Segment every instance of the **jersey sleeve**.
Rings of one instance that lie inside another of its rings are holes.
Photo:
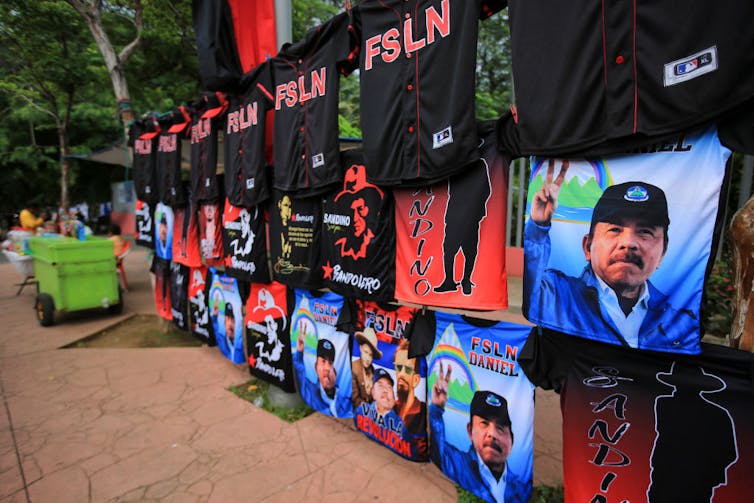
[[[536,386],[560,393],[565,382],[579,342],[578,339],[539,327],[534,327],[530,333],[519,357],[519,364],[531,382]]]
[[[408,327],[404,335],[409,341],[409,358],[424,357],[429,354],[434,346],[434,342],[436,327],[436,320],[434,311],[428,310],[426,311],[417,313]]]
[[[346,297],[343,302],[336,325],[336,329],[339,331],[351,334],[356,330],[357,318],[357,312],[358,308],[354,300]]]
[[[484,20],[490,17],[501,10],[507,7],[508,3],[507,0],[482,0],[480,3],[480,19]]]

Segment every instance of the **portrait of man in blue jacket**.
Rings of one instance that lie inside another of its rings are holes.
[[[429,408],[431,440],[430,444],[431,460],[440,467],[444,474],[456,482],[465,489],[489,501],[499,503],[523,503],[528,501],[531,493],[531,483],[520,479],[509,467],[507,461],[514,444],[514,438],[507,400],[496,392],[479,390],[474,393],[470,406],[467,432],[471,445],[467,451],[463,451],[445,440],[444,408],[447,402],[449,385],[452,368],[448,366],[447,372],[443,373],[443,367],[441,362],[439,375],[432,388],[432,395]]]
[[[589,231],[582,239],[582,251],[587,262],[579,278],[547,266],[552,252],[549,231],[569,162],[563,159],[558,175],[553,180],[555,160],[550,160],[544,185],[533,197],[529,219],[524,229],[525,259],[523,313],[530,321],[552,329],[609,343],[645,349],[696,354],[699,350],[699,320],[690,309],[677,309],[669,304],[667,295],[654,286],[648,278],[659,268],[668,247],[668,231],[670,223],[666,195],[660,187],[641,181],[631,181],[607,187],[593,209]]]
[[[293,362],[302,399],[312,408],[322,413],[336,417],[352,417],[352,406],[350,398],[350,389],[347,395],[338,394],[337,379],[337,372],[334,366],[336,356],[334,344],[326,338],[319,338],[317,345],[317,354],[314,368],[317,376],[317,382],[312,382],[307,378],[303,360],[305,330],[302,330],[297,340],[296,352],[293,353]]]

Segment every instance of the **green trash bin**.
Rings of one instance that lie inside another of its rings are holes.
[[[112,242],[104,238],[88,236],[85,241],[67,237],[35,237],[31,239],[30,246],[34,264],[34,272],[37,283],[37,296],[35,307],[40,324],[44,326],[53,324],[55,311],[66,312],[104,307],[114,314],[121,313],[123,306],[118,284],[118,280]]]

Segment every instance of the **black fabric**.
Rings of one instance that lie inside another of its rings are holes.
[[[196,38],[200,76],[205,88],[214,91],[232,91],[237,88],[239,79],[243,73],[235,38],[231,8],[226,0],[193,0],[192,9],[194,29]]]
[[[408,183],[412,185],[428,185],[464,170],[465,165],[479,162],[478,141],[474,111],[477,39],[479,18],[489,16],[504,6],[504,2],[479,0],[364,0],[354,7],[354,25],[360,40],[360,85],[361,121],[368,178],[371,183],[390,186]],[[427,28],[429,18],[438,19],[443,26]],[[416,48],[407,51],[406,47],[416,43]],[[413,32],[406,31],[405,26],[410,26]]]
[[[754,18],[754,3],[726,0],[711,5],[704,0],[691,0],[683,4],[682,13],[675,2],[581,2],[555,3],[544,0],[508,0],[516,101],[517,126],[509,115],[507,126],[517,128],[518,151],[523,155],[565,156],[577,152],[592,152],[591,147],[613,141],[628,142],[674,133],[702,125],[741,105],[754,96],[754,30],[750,30],[750,20]]]
[[[243,81],[244,90],[241,94],[231,97],[226,117],[224,140],[225,154],[224,158],[225,190],[230,204],[247,208],[258,205],[266,201],[270,194],[268,185],[265,152],[266,111],[271,107],[271,103],[265,96],[263,88],[271,88],[269,64],[263,63],[244,76]]]
[[[341,179],[342,173],[339,158],[338,117],[339,85],[339,72],[350,71],[353,46],[350,28],[350,16],[346,13],[341,13],[325,23],[310,30],[305,39],[294,44],[284,46],[276,57],[270,60],[274,88],[268,89],[268,98],[275,109],[274,136],[274,185],[276,189],[292,192],[306,191],[307,196],[326,190]]]
[[[404,337],[410,341],[408,354],[409,358],[424,357],[429,354],[434,346],[434,335],[436,331],[436,321],[434,311],[428,310],[423,310],[416,315],[404,334]]]
[[[322,268],[326,287],[344,296],[372,300],[393,300],[395,288],[395,249],[396,245],[394,199],[391,191],[367,182],[363,154],[360,150],[349,150],[341,153],[341,163],[345,170],[343,185],[326,196],[324,203],[322,233]]]
[[[170,262],[170,296],[172,320],[174,325],[181,330],[188,331],[189,327],[188,312],[188,298],[189,268],[175,262]]]

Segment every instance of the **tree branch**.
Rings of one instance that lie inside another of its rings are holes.
[[[129,44],[124,47],[118,55],[119,64],[124,65],[135,51],[142,43],[143,21],[143,8],[141,0],[134,0],[134,22],[137,32],[135,37]]]

